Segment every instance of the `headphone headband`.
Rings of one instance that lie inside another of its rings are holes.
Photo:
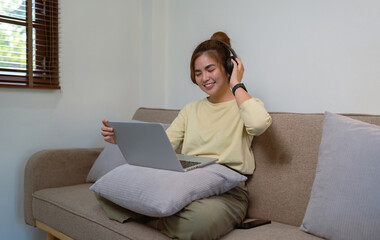
[[[213,40],[221,43],[229,49],[229,50],[232,54],[232,56],[233,58],[237,58],[238,57],[236,53],[229,44],[223,41],[216,39],[211,39]]]
[[[230,45],[223,41],[215,39],[211,39],[218,42],[222,44],[228,49],[229,49],[230,53],[232,53],[232,56],[228,57],[227,62],[226,60],[225,66],[227,73],[232,74],[232,73],[234,66],[232,62],[233,61],[237,62],[236,61],[235,59],[238,58],[238,57],[236,53],[232,48]]]

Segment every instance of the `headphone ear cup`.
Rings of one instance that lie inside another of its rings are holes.
[[[226,67],[227,73],[231,75],[233,70],[234,66],[232,61],[235,61],[235,57],[232,56],[230,57],[226,60]]]

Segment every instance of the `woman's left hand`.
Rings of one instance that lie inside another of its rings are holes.
[[[230,81],[230,88],[232,88],[237,84],[241,82],[243,77],[244,72],[244,68],[243,64],[241,60],[241,58],[236,58],[235,61],[233,59],[232,62],[234,66],[233,70],[231,74]]]

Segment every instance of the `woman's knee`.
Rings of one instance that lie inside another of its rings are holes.
[[[237,188],[221,195],[195,201],[190,204],[181,211],[172,216],[160,219],[157,229],[172,238],[185,239],[217,239],[230,231],[239,223],[244,219],[247,208],[247,204],[248,200],[246,195],[244,189]]]
[[[181,218],[176,220],[172,219],[162,219],[162,227],[161,232],[172,238],[179,239],[191,239],[202,240],[217,239],[224,234],[224,231],[229,231],[233,229],[226,229],[226,226],[221,227],[218,223],[210,219],[197,219],[199,220],[191,219]]]
[[[217,239],[221,236],[232,230],[240,217],[233,214],[222,204],[218,203],[218,201],[196,201],[180,212],[175,215],[161,219],[161,232],[173,238],[184,239]]]

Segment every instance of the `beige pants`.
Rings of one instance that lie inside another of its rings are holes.
[[[194,201],[187,206],[182,210],[172,216],[160,218],[152,218],[141,215],[120,207],[97,195],[98,200],[109,218],[122,222],[133,220],[144,222],[160,231],[171,238],[180,239],[195,239],[199,240],[206,239],[217,239],[234,229],[235,226],[243,221],[245,217],[248,205],[248,193],[244,183],[241,183],[239,186],[221,195],[211,197]]]

